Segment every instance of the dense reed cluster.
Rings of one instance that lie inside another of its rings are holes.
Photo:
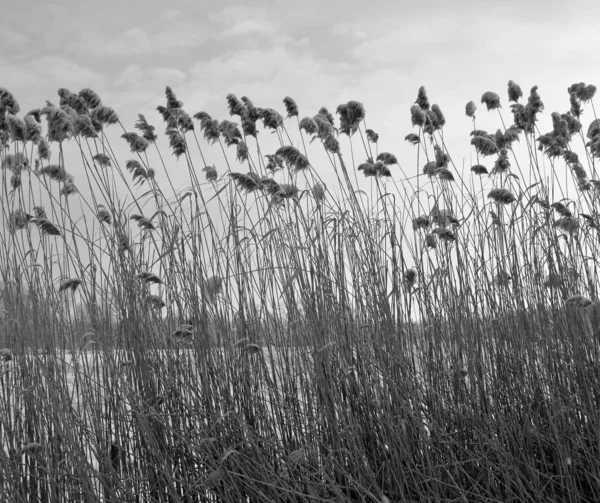
[[[458,169],[444,140],[446,116],[422,86],[406,117],[413,129],[404,138],[415,150],[415,161],[400,161],[394,153],[379,150],[380,134],[367,127],[365,107],[356,100],[338,106],[334,115],[325,107],[307,115],[290,96],[283,99],[286,115],[231,94],[226,97],[231,118],[219,120],[204,111],[189,113],[171,88],[166,87],[166,102],[157,109],[165,127],[164,138],[143,114],[129,129],[92,89],[58,91],[59,102],[23,113],[12,93],[0,87],[0,365],[0,497],[3,501],[300,502],[335,501],[594,502],[600,500],[600,324],[598,268],[600,123],[594,109],[595,86],[578,83],[568,88],[569,111],[551,113],[552,129],[544,133],[537,127],[545,109],[536,85],[526,97],[516,82],[508,82],[508,112],[499,93],[488,91],[481,96],[482,112],[469,100],[462,120],[471,121],[472,167]],[[497,114],[500,128],[493,132],[477,129],[477,114]],[[68,168],[83,165],[75,177]]]

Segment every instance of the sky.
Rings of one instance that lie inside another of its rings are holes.
[[[45,105],[45,99],[58,103],[57,89],[63,87],[75,92],[89,86],[101,96],[103,103],[115,109],[126,129],[132,131],[138,113],[144,114],[160,135],[165,128],[155,107],[165,104],[164,89],[170,85],[190,115],[202,110],[221,120],[230,118],[225,98],[230,93],[251,98],[256,106],[275,108],[285,117],[284,96],[295,98],[302,116],[314,116],[323,105],[334,113],[338,105],[354,99],[365,105],[367,126],[379,133],[379,150],[396,154],[400,165],[392,174],[400,180],[420,172],[414,149],[403,138],[413,130],[409,110],[421,85],[426,87],[431,103],[438,103],[447,119],[443,137],[456,167],[475,164],[469,134],[474,124],[464,115],[465,104],[471,100],[478,104],[477,127],[493,132],[501,125],[497,112],[486,112],[480,96],[488,90],[500,94],[504,120],[512,124],[506,90],[510,78],[519,84],[526,94],[536,84],[547,108],[538,123],[542,133],[550,129],[552,111],[566,112],[569,107],[567,88],[576,81],[600,85],[600,66],[598,62],[600,4],[593,2],[524,1],[480,2],[430,0],[426,2],[384,1],[358,2],[318,0],[231,2],[132,0],[90,2],[69,0],[17,2],[0,0],[0,86],[12,92],[20,104],[22,114]],[[186,186],[187,170],[169,155],[166,160],[177,188]],[[65,160],[67,171],[81,180],[81,157],[74,151]],[[131,157],[118,127],[113,134],[123,159]],[[326,182],[334,179],[331,167],[314,165]],[[222,169],[223,159],[219,151],[206,161]],[[364,153],[357,153],[356,165],[367,159]],[[582,117],[585,129],[593,116]],[[234,166],[232,170],[246,172],[248,167]]]
[[[203,109],[218,119],[229,118],[225,100],[227,93],[249,96],[256,105],[284,111],[282,98],[289,95],[299,104],[301,116],[315,114],[322,105],[332,111],[349,100],[361,101],[367,110],[367,124],[380,134],[380,149],[396,153],[406,171],[415,171],[414,156],[402,138],[412,130],[408,111],[421,84],[427,88],[432,103],[438,103],[448,118],[447,139],[456,142],[458,156],[469,155],[468,134],[472,125],[464,115],[464,106],[470,99],[479,104],[482,93],[492,90],[501,95],[507,115],[506,86],[509,78],[520,84],[526,93],[535,84],[550,111],[568,109],[567,87],[574,82],[600,83],[598,59],[600,6],[590,2],[504,2],[390,1],[349,2],[315,0],[231,2],[132,0],[90,2],[69,0],[17,2],[0,0],[0,86],[12,91],[24,111],[44,105],[45,100],[58,101],[56,90],[62,86],[74,91],[91,86],[120,116],[131,129],[139,112],[157,125],[162,125],[155,106],[164,103],[164,86],[171,86],[190,114]],[[479,107],[478,119],[485,121],[490,115]],[[495,131],[497,116],[491,123]]]
[[[546,107],[538,125],[543,132],[549,130],[551,111],[567,112],[569,105],[567,88],[576,81],[600,86],[599,30],[600,2],[522,1],[482,2],[430,0],[426,2],[387,1],[267,0],[216,2],[201,0],[106,0],[95,2],[68,0],[19,2],[0,0],[0,86],[12,92],[21,105],[22,115],[31,109],[45,106],[45,99],[58,103],[57,89],[64,87],[74,92],[89,86],[101,96],[104,104],[114,108],[130,132],[140,112],[162,133],[164,127],[156,106],[165,104],[164,87],[170,85],[190,115],[202,110],[221,120],[230,119],[225,98],[229,93],[250,97],[256,106],[275,108],[285,116],[283,97],[292,96],[300,107],[300,117],[314,116],[323,105],[333,113],[339,104],[355,99],[365,105],[367,125],[379,134],[379,150],[395,153],[401,166],[393,171],[394,178],[410,177],[420,171],[413,148],[403,140],[412,130],[409,110],[421,85],[426,87],[431,103],[438,103],[448,120],[443,135],[455,164],[473,164],[473,151],[469,144],[472,124],[463,111],[469,100],[477,102],[477,127],[493,132],[501,126],[497,113],[485,111],[480,96],[488,90],[500,94],[504,119],[512,123],[505,90],[511,78],[527,93],[536,84]],[[170,155],[167,161],[177,185],[185,186],[188,172]],[[81,180],[81,158],[73,152],[65,160],[67,170]],[[119,129],[114,134],[125,158],[131,157]],[[323,166],[315,166],[326,182],[334,175]],[[223,163],[220,152],[207,163]],[[585,129],[593,117],[589,113],[583,119]],[[233,170],[248,171],[240,166]]]

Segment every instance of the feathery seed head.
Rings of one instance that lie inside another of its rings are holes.
[[[426,121],[427,116],[423,110],[418,104],[413,104],[410,109],[412,125],[420,127],[424,126]]]
[[[22,186],[22,181],[21,172],[16,172],[11,176],[10,183],[12,190],[16,190],[20,187]]]
[[[494,140],[490,138],[482,136],[474,136],[471,140],[471,145],[473,145],[478,153],[483,156],[490,156],[495,154],[498,152],[498,148]]]
[[[471,118],[475,118],[476,106],[477,105],[473,102],[475,101],[470,101],[466,104],[465,108],[465,112],[466,116]]]
[[[481,104],[482,103],[486,105],[488,111],[498,109],[496,108],[501,108],[500,102],[500,98],[498,94],[490,91],[483,93],[481,100]]]
[[[181,110],[182,111],[178,114],[177,121],[177,125],[180,129],[182,133],[185,133],[194,130],[194,125],[191,117],[185,111]]]
[[[40,122],[32,115],[27,115],[24,119],[25,126],[26,130],[26,141],[30,141],[36,145],[42,137],[42,127]]]
[[[365,118],[365,111],[362,103],[355,101],[349,101],[348,103],[339,105],[336,112],[340,115],[340,132],[349,136],[350,136],[358,130],[360,123]]]
[[[26,115],[26,117],[28,116],[32,116],[35,120],[37,122],[41,124],[42,120],[41,119],[41,109],[37,108],[29,111]]]
[[[563,154],[563,158],[567,164],[577,164],[579,163],[579,159],[578,154],[572,151],[565,151]]]
[[[547,275],[543,285],[546,288],[552,289],[553,288],[557,288],[561,287],[563,282],[561,277],[557,274],[551,273]]]
[[[510,204],[516,201],[516,199],[512,193],[508,189],[502,188],[492,189],[488,194],[488,197],[498,203],[505,204],[505,205]]]
[[[165,302],[163,300],[160,296],[156,295],[150,295],[146,298],[146,302],[148,306],[148,307],[160,310],[166,306]]]
[[[140,153],[145,152],[149,145],[149,142],[143,137],[134,132],[125,132],[121,137],[125,139],[128,143],[132,153]]]
[[[411,289],[412,289],[415,284],[416,283],[418,274],[416,269],[412,268],[410,268],[405,271],[403,275],[403,282],[406,288],[410,290]]]
[[[214,182],[218,180],[218,175],[216,167],[212,166],[206,166],[202,169],[206,174],[206,180],[210,182]]]
[[[318,183],[316,183],[311,189],[312,194],[316,201],[319,202],[325,199],[325,188],[322,184]]]
[[[575,93],[571,93],[570,96],[570,109],[569,113],[574,117],[578,119],[581,117],[582,113],[582,108],[581,103],[577,98]]]
[[[286,110],[288,115],[287,116],[288,118],[293,117],[297,117],[299,113],[298,107],[295,101],[290,97],[285,97],[283,100]]]
[[[96,121],[103,126],[108,125],[116,124],[119,120],[118,116],[115,111],[111,108],[103,105],[99,105],[90,111],[90,117],[92,121]]]
[[[551,116],[553,125],[553,133],[557,136],[562,137],[566,139],[570,138],[569,129],[567,121],[564,119],[562,115],[557,112],[552,112]]]
[[[374,143],[375,144],[378,142],[379,136],[376,132],[371,129],[366,129],[365,134],[366,132],[367,139],[370,143]]]
[[[144,115],[138,113],[138,119],[135,124],[134,127],[142,132],[143,138],[150,143],[155,143],[157,136],[154,132],[155,131],[155,127],[149,124],[146,119]]]
[[[183,107],[183,102],[177,100],[176,96],[172,89],[168,86],[167,87],[166,85],[165,94],[167,101],[167,108],[170,109],[178,109]]]
[[[4,88],[0,88],[0,116],[6,113],[15,115],[20,112],[20,107],[18,103],[14,97],[9,91]]]
[[[12,231],[24,229],[28,224],[31,219],[31,215],[26,214],[23,210],[19,209],[10,213],[10,221],[9,226]]]
[[[360,164],[357,168],[357,170],[362,171],[365,177],[370,177],[377,176],[377,168],[375,164],[370,160],[369,160],[364,163]]]
[[[51,164],[43,167],[40,171],[42,175],[47,176],[52,180],[63,182],[72,177],[68,174],[65,169],[62,165]]]
[[[6,114],[6,120],[10,139],[14,142],[25,142],[27,137],[27,127],[24,120],[12,114]]]
[[[279,184],[280,190],[276,194],[286,199],[297,198],[299,193],[299,189],[295,185],[291,184],[283,184]]]
[[[444,115],[441,110],[441,109],[437,104],[433,104],[431,108],[431,113],[432,111],[434,118],[435,116],[434,124],[436,128],[437,129],[441,129],[446,124],[446,120]]]
[[[152,272],[148,271],[142,271],[136,275],[136,278],[140,279],[143,283],[148,284],[161,284],[163,283],[159,276]]]
[[[426,90],[424,86],[421,86],[418,91],[417,99],[415,103],[420,107],[420,109],[424,111],[429,109],[430,106]]]
[[[575,218],[569,217],[563,217],[558,219],[554,222],[554,226],[559,229],[572,235],[578,231],[579,227],[579,222]]]
[[[321,115],[329,122],[331,126],[334,126],[334,118],[332,114],[330,113],[326,107],[321,107],[318,112],[318,115]]]
[[[413,133],[411,133],[405,136],[405,140],[411,144],[412,145],[418,145],[420,142],[420,137],[417,135]]]
[[[594,305],[594,302],[587,298],[581,295],[574,295],[569,297],[565,300],[565,304],[572,306],[579,309],[586,309]]]
[[[583,166],[580,163],[576,162],[571,165],[571,169],[575,177],[579,180],[586,180],[587,178],[587,173]]]
[[[134,214],[130,216],[130,220],[133,220],[137,222],[139,228],[150,231],[155,230],[155,226],[152,223],[148,218],[141,215]]]
[[[425,229],[429,228],[430,224],[430,221],[428,216],[424,215],[421,215],[413,219],[412,226],[413,224],[413,230]]]
[[[217,275],[207,278],[203,290],[205,296],[209,301],[213,301],[218,294],[222,291],[223,279]]]
[[[219,140],[220,134],[220,125],[217,119],[212,120],[208,119],[208,120],[201,122],[201,129],[203,130],[203,134],[204,138],[209,144],[213,144]],[[231,141],[231,135],[225,142]]]
[[[565,113],[560,116],[566,121],[569,134],[569,136],[573,136],[574,134],[579,133],[582,128],[582,123],[569,113]]]
[[[240,140],[238,144],[237,143],[236,154],[236,160],[237,160],[241,163],[242,163],[248,160],[249,156],[249,150],[245,142],[244,142]]]
[[[478,164],[473,166],[472,166],[471,170],[474,174],[479,175],[488,174],[488,171],[486,167],[480,164]]]
[[[430,135],[433,135],[433,133],[441,128],[441,125],[438,120],[438,117],[431,108],[425,111],[425,124],[423,128],[424,132]]]
[[[597,90],[596,86],[592,85],[585,85],[583,83],[576,85],[577,87],[570,92],[574,92],[576,96],[580,101],[585,103],[591,100],[594,96]]]
[[[103,153],[98,153],[91,158],[98,163],[101,167],[110,167],[111,165],[111,160],[109,156]]]
[[[226,98],[228,104],[229,110],[231,116],[237,115],[241,118],[245,111],[245,107],[243,103],[237,98],[235,94],[229,93]]]
[[[507,172],[510,167],[510,162],[508,158],[508,151],[506,148],[502,148],[499,152],[492,171],[492,174],[503,173]]]
[[[454,232],[449,229],[443,227],[439,227],[435,229],[434,228],[433,233],[439,237],[439,239],[445,242],[449,243],[453,242],[457,240],[456,235]]]
[[[279,170],[283,169],[284,165],[283,162],[283,158],[279,155],[276,154],[272,155],[266,155],[268,161],[265,167],[267,171],[274,173]]]
[[[310,165],[306,156],[293,146],[283,146],[278,149],[275,154],[285,161],[289,169],[293,169],[292,168],[296,171],[300,171],[308,168]]]
[[[441,147],[440,146],[436,144],[434,147],[435,158],[437,167],[440,168],[447,167],[449,163],[450,159],[447,153],[443,151]]]
[[[318,129],[317,131],[317,135],[322,141],[333,135],[335,130],[332,124],[325,115],[321,114],[317,114],[313,119],[316,124]]]
[[[430,177],[432,177],[436,175],[438,169],[437,162],[435,161],[428,161],[423,168],[423,174],[427,175]]]
[[[335,154],[340,152],[340,146],[339,141],[332,135],[328,135],[323,141],[323,145],[325,149],[327,152]]]
[[[85,88],[79,91],[79,97],[84,101],[88,108],[88,109],[92,109],[97,107],[102,104],[101,100],[97,93],[95,93],[91,88]]]
[[[246,106],[246,110],[248,114],[249,119],[255,122],[259,119],[260,119],[260,109],[254,106],[253,102],[248,98],[248,97],[244,96],[240,99],[244,104]]]
[[[499,270],[497,274],[494,279],[495,283],[499,286],[504,287],[508,287],[510,284],[511,279],[512,281],[512,276],[506,271],[504,270]]]
[[[236,184],[239,189],[249,193],[253,192],[262,188],[256,176],[252,173],[245,174],[241,173],[237,173],[229,173],[229,175]]]
[[[386,152],[380,152],[376,159],[377,161],[381,161],[386,165],[398,164],[398,162],[396,156],[390,153]]]
[[[304,117],[300,122],[299,126],[301,130],[304,130],[307,134],[312,135],[313,135],[318,131],[318,127],[316,123],[312,118],[308,117]]]
[[[593,120],[588,127],[587,136],[588,139],[593,140],[597,138],[600,138],[600,118]]]
[[[460,223],[456,218],[451,210],[444,208],[440,209],[436,203],[432,209],[430,213],[430,217],[431,221],[439,227],[444,228],[448,227],[450,224],[457,225]]]
[[[36,219],[48,218],[47,217],[46,213],[43,207],[39,206],[36,206],[32,209],[34,209],[34,214]]]
[[[32,222],[35,222],[38,228],[42,234],[50,236],[61,236],[61,232],[54,224],[47,219],[43,218],[37,218],[32,220]]]
[[[59,193],[65,196],[65,197],[73,194],[78,192],[78,190],[73,180],[73,178],[69,178],[64,181],[64,182],[62,187]]]
[[[528,104],[531,108],[534,114],[534,115],[542,111],[543,111],[544,107],[539,94],[537,91],[539,86],[533,86],[530,92],[530,95],[528,99]]]
[[[566,205],[560,202],[556,202],[550,205],[550,207],[556,211],[560,216],[571,218],[573,215]]]
[[[455,181],[454,176],[450,170],[446,168],[438,168],[436,174],[438,178],[438,179],[448,181]]]
[[[258,133],[256,126],[256,122],[250,119],[246,110],[242,117],[242,121],[241,125],[242,131],[245,136],[251,136],[256,138],[256,136]]]
[[[26,156],[21,152],[17,152],[16,154],[9,153],[5,155],[4,159],[2,159],[1,167],[4,171],[4,169],[15,172],[19,172],[24,169],[27,169],[28,165],[28,160]]]
[[[98,136],[96,129],[91,119],[88,115],[82,114],[77,116],[74,120],[73,128],[73,132],[74,136],[82,136],[85,138],[97,138]]]
[[[97,217],[100,222],[106,223],[110,225],[112,220],[110,212],[103,205],[99,204],[101,205],[98,205],[98,210],[96,214]]]
[[[80,279],[76,278],[72,278],[64,281],[60,284],[58,291],[58,293],[69,290],[72,292],[75,292],[82,282]]]
[[[509,80],[508,85],[508,96],[509,102],[518,102],[518,101],[523,95],[523,93],[519,85],[514,82],[515,81]]]
[[[276,111],[267,107],[266,109],[262,109],[261,116],[262,121],[265,128],[275,130],[278,128],[283,126],[283,117]]]

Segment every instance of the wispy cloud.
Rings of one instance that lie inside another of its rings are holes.
[[[22,33],[19,33],[7,27],[7,28],[0,30],[0,44],[5,50],[16,51],[26,49],[30,42],[30,38]]]

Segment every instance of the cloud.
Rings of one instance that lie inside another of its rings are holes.
[[[271,36],[274,30],[273,26],[265,21],[249,20],[244,20],[237,23],[224,31],[219,38],[245,37],[253,37],[258,35]]]
[[[131,28],[117,35],[103,35],[86,33],[78,42],[69,47],[69,51],[88,56],[107,56],[125,58],[129,58],[133,56],[147,54],[152,51],[152,42],[144,30],[137,28]]]
[[[137,64],[125,67],[116,78],[113,84],[113,88],[131,89],[132,86],[137,85],[144,81],[146,73],[142,66]]]
[[[36,73],[37,77],[46,80],[45,85],[68,87],[76,89],[87,87],[94,89],[103,89],[105,82],[104,77],[97,73],[60,56],[52,55],[48,55],[32,59],[30,66],[31,70]]]
[[[138,92],[140,88],[162,92],[164,91],[165,86],[169,85],[173,87],[180,85],[186,81],[186,73],[178,69],[169,67],[161,67],[150,69],[145,68],[141,65],[137,64],[128,66],[122,70],[114,82],[113,88],[122,92],[133,94]]]
[[[152,35],[153,49],[157,54],[168,54],[175,50],[194,48],[207,43],[214,39],[217,32],[214,26],[211,26],[201,21],[194,21],[179,21],[175,24],[168,24],[166,29],[162,25],[155,30]]]
[[[4,26],[0,31],[0,46],[6,49],[13,50],[18,50],[23,49],[30,43],[30,39],[26,36],[20,33],[18,33]]]
[[[150,70],[149,75],[152,80],[159,83],[164,83],[161,85],[166,86],[166,85],[175,86],[181,84],[186,81],[186,73],[175,68],[161,67]]]

